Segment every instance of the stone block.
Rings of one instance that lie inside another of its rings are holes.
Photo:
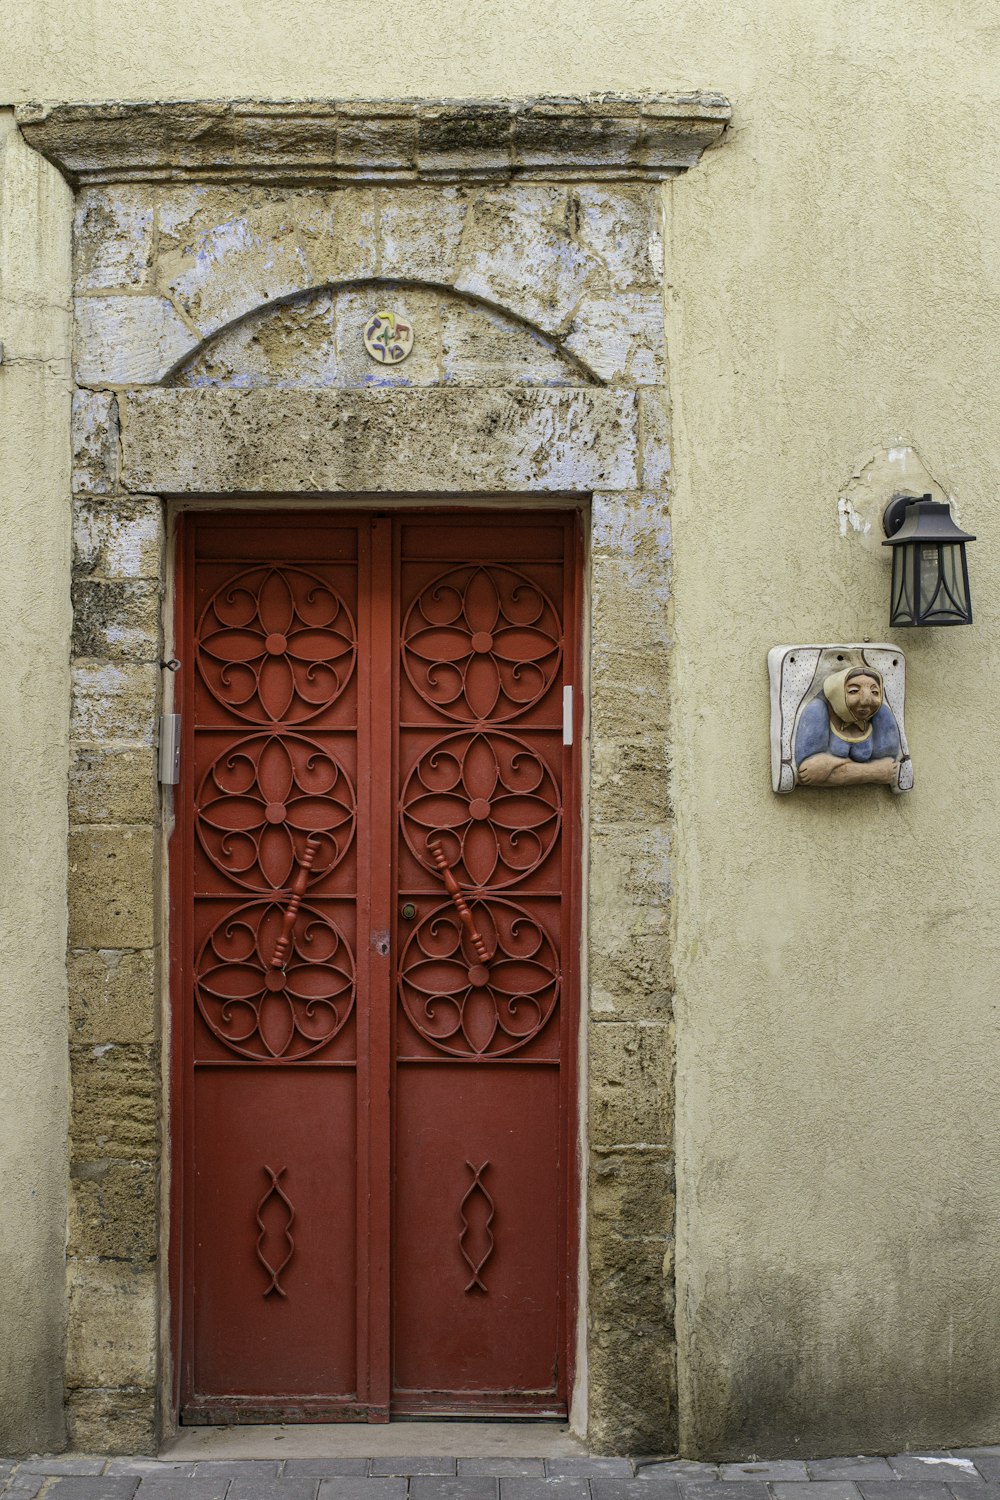
[[[662,192],[657,184],[634,186],[610,184],[583,184],[574,190],[578,206],[577,238],[599,261],[593,280],[594,286],[625,290],[641,287],[660,289],[664,273],[664,240],[662,222]]]
[[[76,388],[72,398],[72,493],[111,494],[117,485],[119,455],[119,432],[117,398],[112,392],[94,391]]]
[[[664,735],[669,731],[671,716],[667,651],[662,647],[637,651],[606,649],[594,653],[591,664],[590,722],[592,739],[596,742],[622,736]]]
[[[589,1204],[592,1235],[600,1241],[610,1234],[623,1239],[642,1238],[665,1240],[673,1234],[675,1208],[673,1156],[668,1153],[629,1152],[620,1154],[596,1155],[591,1160],[589,1176]]]
[[[336,353],[339,383],[343,386],[426,386],[435,384],[441,380],[441,293],[415,288],[362,287],[343,290],[336,296]],[[410,324],[414,331],[413,347],[407,358],[396,365],[382,365],[370,356],[364,344],[364,330],[373,313],[382,310],[393,312]]]
[[[581,371],[548,340],[525,325],[493,310],[457,298],[442,301],[442,376],[447,382],[478,385],[507,385],[519,382],[541,385],[580,385],[584,377]]]
[[[388,169],[412,170],[416,167],[418,123],[416,109],[404,103],[376,101],[361,103],[352,101],[338,109],[337,153],[339,164],[359,168],[363,175],[376,175]]]
[[[113,184],[82,189],[78,194],[73,229],[73,253],[76,290],[80,292],[136,289],[148,285],[153,260],[154,220],[154,198],[147,185]]]
[[[665,738],[648,734],[641,741],[593,739],[591,763],[591,813],[595,822],[662,822],[669,814],[669,765]]]
[[[156,1394],[154,1389],[80,1389],[68,1390],[66,1402],[70,1443],[75,1447],[86,1450],[98,1450],[104,1454],[148,1451],[156,1447]]]
[[[469,202],[469,194],[465,189],[448,187],[438,190],[424,189],[380,195],[380,209],[378,221],[380,252],[379,272],[381,277],[421,280],[442,283],[452,283],[457,272],[459,250]]]
[[[670,449],[671,439],[670,406],[665,387],[649,386],[638,391],[641,453],[641,485],[652,490],[665,490],[669,485],[672,466]]]
[[[138,493],[254,490],[262,493],[371,491],[374,482],[384,491],[453,490],[469,494],[516,490],[547,493],[634,488],[636,470],[636,407],[633,393],[608,389],[539,389],[515,386],[497,389],[458,387],[356,391],[172,390],[127,393],[121,407],[125,487]]]
[[[161,191],[159,213],[160,234],[156,281],[205,336],[263,305],[333,283],[374,277],[377,269],[376,195],[372,189],[347,189],[337,193],[308,188],[295,191],[193,186]]]
[[[457,176],[492,171],[505,176],[509,169],[511,154],[513,114],[509,104],[478,101],[474,104],[453,103],[430,104],[421,108],[418,133],[418,159],[422,173],[453,173]]]
[[[131,1262],[155,1261],[158,1251],[159,1182],[154,1163],[76,1162],[71,1173],[68,1255]]]
[[[663,924],[654,916],[657,910],[665,912],[672,890],[670,858],[671,848],[671,831],[665,824],[646,828],[626,824],[591,827],[590,900],[592,922],[601,921],[600,912],[604,909],[620,914],[627,906],[633,931],[639,926],[646,931],[657,931]],[[651,907],[653,916],[646,914]]]
[[[666,380],[666,355],[663,301],[659,290],[611,294],[587,293],[576,308],[563,343],[602,383],[628,382],[632,384],[654,385]]]
[[[159,580],[162,574],[164,537],[161,501],[155,499],[117,497],[112,503],[77,498],[73,508],[74,573],[78,576],[89,575],[107,579]],[[117,415],[115,445],[117,451]]]
[[[158,1125],[160,1102],[159,1054],[155,1047],[102,1044],[92,1047],[71,1047],[71,1150],[74,1161],[91,1162],[106,1160],[156,1162],[159,1145]]]
[[[178,361],[196,346],[197,336],[188,327],[169,300],[161,296],[140,294],[132,296],[78,296],[74,302],[74,368],[78,385],[107,385],[154,384],[160,381]]]
[[[589,1362],[589,1401],[588,1444],[593,1452],[665,1453],[677,1450],[673,1329],[667,1324],[653,1332],[621,1325],[602,1335],[592,1334]],[[764,1486],[759,1500],[768,1500]]]
[[[591,517],[591,543],[594,553],[629,562],[637,572],[645,570],[650,576],[663,571],[670,562],[672,541],[668,497],[662,492],[633,491],[621,493],[603,492],[592,496]]]
[[[69,838],[69,944],[75,948],[150,948],[155,940],[155,909],[158,875],[155,831],[148,826],[89,826],[71,831]]]
[[[672,1138],[674,1055],[673,1027],[670,1023],[594,1022],[589,1026],[590,1142],[593,1147],[609,1147],[625,1143],[668,1145]]]
[[[69,813],[71,824],[120,823],[134,824],[154,821],[158,814],[158,801],[155,752],[151,748],[89,747],[72,749],[70,760]]]
[[[293,301],[268,305],[245,318],[226,326],[198,349],[173,376],[170,384],[187,387],[230,385],[245,389],[270,386],[279,388],[328,387],[337,384],[334,297],[327,288]]]
[[[670,579],[667,573],[638,565],[628,557],[595,554],[592,558],[592,648],[595,659],[600,659],[606,651],[619,652],[668,646],[672,640],[670,612]]]
[[[135,1268],[118,1263],[73,1261],[67,1266],[69,1299],[67,1349],[67,1385],[71,1388],[139,1387],[147,1390],[155,1385],[157,1334],[157,1273],[154,1267]]]
[[[595,1020],[666,1020],[672,1015],[673,990],[669,933],[664,929],[657,931],[631,931],[636,915],[626,907],[618,913],[603,910],[593,915],[598,919],[590,934],[589,989],[590,1011]]]
[[[624,1326],[637,1335],[641,1332],[648,1337],[670,1340],[674,1301],[672,1245],[661,1239],[622,1238],[606,1233],[588,1239],[588,1259],[590,1270],[589,1321],[595,1335],[613,1336]]]
[[[159,663],[161,657],[160,584],[150,580],[107,580],[84,577],[75,580],[72,591],[73,613],[72,651],[76,659],[93,659],[118,663]]]
[[[69,951],[68,960],[70,1044],[82,1045],[112,1043],[152,1044],[156,1038],[156,950],[123,951],[111,949]]]
[[[76,664],[71,672],[72,687],[70,735],[76,742],[104,744],[124,741],[134,745],[150,745],[154,743],[161,700],[161,669],[155,664],[122,664]]]
[[[303,291],[311,285],[300,227],[300,217],[315,219],[316,208],[328,220],[326,197],[240,188],[193,189],[160,204],[160,230],[156,272],[157,284],[204,336],[261,305]]]
[[[511,311],[551,335],[566,326],[589,278],[599,270],[599,258],[575,240],[575,204],[569,187],[519,185],[481,190],[472,201],[462,243],[460,268],[455,288]]]
[[[368,187],[348,187],[334,194],[317,198],[316,210],[300,218],[298,229],[312,285],[364,280],[378,275],[379,207],[387,201],[385,196]]]

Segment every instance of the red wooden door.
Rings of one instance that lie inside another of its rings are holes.
[[[183,1421],[385,1419],[392,1413],[566,1414],[575,1247],[573,1182],[577,779],[566,690],[576,681],[577,537],[571,516],[398,514],[392,517],[233,512],[186,517],[181,536],[177,615],[184,745],[171,851],[175,1061],[175,1306],[180,1310],[180,1408]]]

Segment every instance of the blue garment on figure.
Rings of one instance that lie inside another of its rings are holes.
[[[840,758],[863,762],[888,758],[898,759],[900,752],[899,733],[892,710],[884,700],[871,722],[871,733],[863,740],[852,742],[841,738],[832,727],[826,698],[821,695],[812,700],[802,712],[795,734],[794,759],[797,766],[810,757],[820,753],[830,753]]]

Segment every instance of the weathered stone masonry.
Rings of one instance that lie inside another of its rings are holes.
[[[165,1291],[159,1206],[168,1147],[161,1064],[169,1039],[167,995],[160,993],[162,808],[153,765],[162,680],[166,497],[273,496],[427,496],[588,504],[590,521],[590,761],[586,939],[586,1326],[589,1440],[596,1449],[669,1450],[674,1439],[672,1071],[666,670],[669,562],[669,413],[663,333],[661,179],[688,166],[726,123],[725,101],[703,99],[483,106],[134,106],[22,110],[22,129],[78,186],[75,232],[76,318],[73,499],[75,526],[70,902],[72,1149],[67,1396],[73,1446],[153,1447],[169,1363],[159,1341]],[[374,367],[359,348],[364,316],[383,301],[410,316],[418,331],[413,356],[397,368]]]

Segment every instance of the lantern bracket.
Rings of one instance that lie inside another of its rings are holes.
[[[932,497],[929,493],[920,497],[900,493],[893,496],[883,512],[882,522],[885,535],[889,539],[898,532],[904,523],[908,506],[919,498],[930,501]]]

